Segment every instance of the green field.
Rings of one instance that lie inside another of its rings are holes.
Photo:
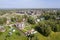
[[[11,35],[9,36],[8,34],[9,30],[9,26],[5,26],[6,30],[4,33],[0,33],[0,40],[28,40],[28,39],[23,32],[22,32],[16,28],[14,27],[16,31]],[[37,32],[38,33],[34,34],[34,38],[33,36],[32,40],[37,40],[38,39],[39,40],[60,40],[60,32],[54,32],[52,31],[49,36],[46,37],[41,34]],[[37,38],[37,39],[36,39],[36,38]]]
[[[60,32],[55,32],[57,33],[51,32],[51,34],[47,37],[44,36],[39,33],[36,34],[36,35],[38,39],[39,40],[60,40]]]
[[[8,35],[9,31],[9,27],[8,26],[4,27],[6,28],[6,31],[5,32],[0,34],[0,40],[27,40],[27,37],[19,30],[15,28],[16,31],[13,33],[11,34],[13,35]]]

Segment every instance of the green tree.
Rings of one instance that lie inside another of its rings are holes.
[[[45,36],[48,36],[51,32],[51,27],[50,26],[43,23],[37,23],[39,24],[35,26],[35,28],[37,31]]]
[[[6,24],[7,18],[3,17],[1,18],[0,19],[0,24],[3,25],[1,24]]]
[[[13,22],[16,22],[16,18],[11,18],[12,23]]]
[[[15,21],[20,22],[21,22],[23,18],[23,17],[19,15],[15,15],[17,16],[11,18],[12,23],[13,22],[17,22]]]
[[[31,24],[35,24],[35,21],[33,17],[29,16],[27,20],[27,22]]]

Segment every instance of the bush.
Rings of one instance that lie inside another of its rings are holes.
[[[21,34],[18,32],[16,32],[16,35],[20,36]]]

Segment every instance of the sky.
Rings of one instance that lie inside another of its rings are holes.
[[[0,0],[0,8],[60,8],[60,0]]]

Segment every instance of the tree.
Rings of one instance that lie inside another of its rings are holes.
[[[25,14],[24,16],[23,14],[23,18],[27,19],[28,17],[29,16]]]
[[[27,22],[31,24],[35,24],[35,21],[33,17],[29,16],[27,20]]]
[[[6,23],[7,19],[8,18],[3,17],[1,18],[0,19],[0,24],[2,25]]]
[[[29,34],[28,36],[27,34],[28,40],[32,40],[32,39],[34,36],[34,34]]]
[[[17,22],[15,21],[20,22],[21,22],[23,18],[21,17],[23,16],[17,15],[16,16],[11,18],[12,23],[13,22]]]
[[[59,12],[58,10],[57,15],[60,15],[60,11]]]
[[[51,27],[47,25],[42,23],[37,23],[39,24],[35,26],[35,28],[37,31],[45,36],[48,36],[51,32]]]
[[[50,19],[50,15],[46,15],[44,16],[45,20],[46,20]]]
[[[12,23],[13,22],[16,22],[16,18],[11,18]]]
[[[58,24],[54,24],[56,25],[52,26],[52,30],[55,32],[59,32],[60,30],[59,25]]]
[[[6,10],[0,10],[0,15],[2,15],[6,14]]]
[[[52,30],[52,31],[57,32],[60,30],[59,25],[60,27],[60,24],[56,22],[59,22],[57,21],[51,21],[47,24],[49,24]]]

